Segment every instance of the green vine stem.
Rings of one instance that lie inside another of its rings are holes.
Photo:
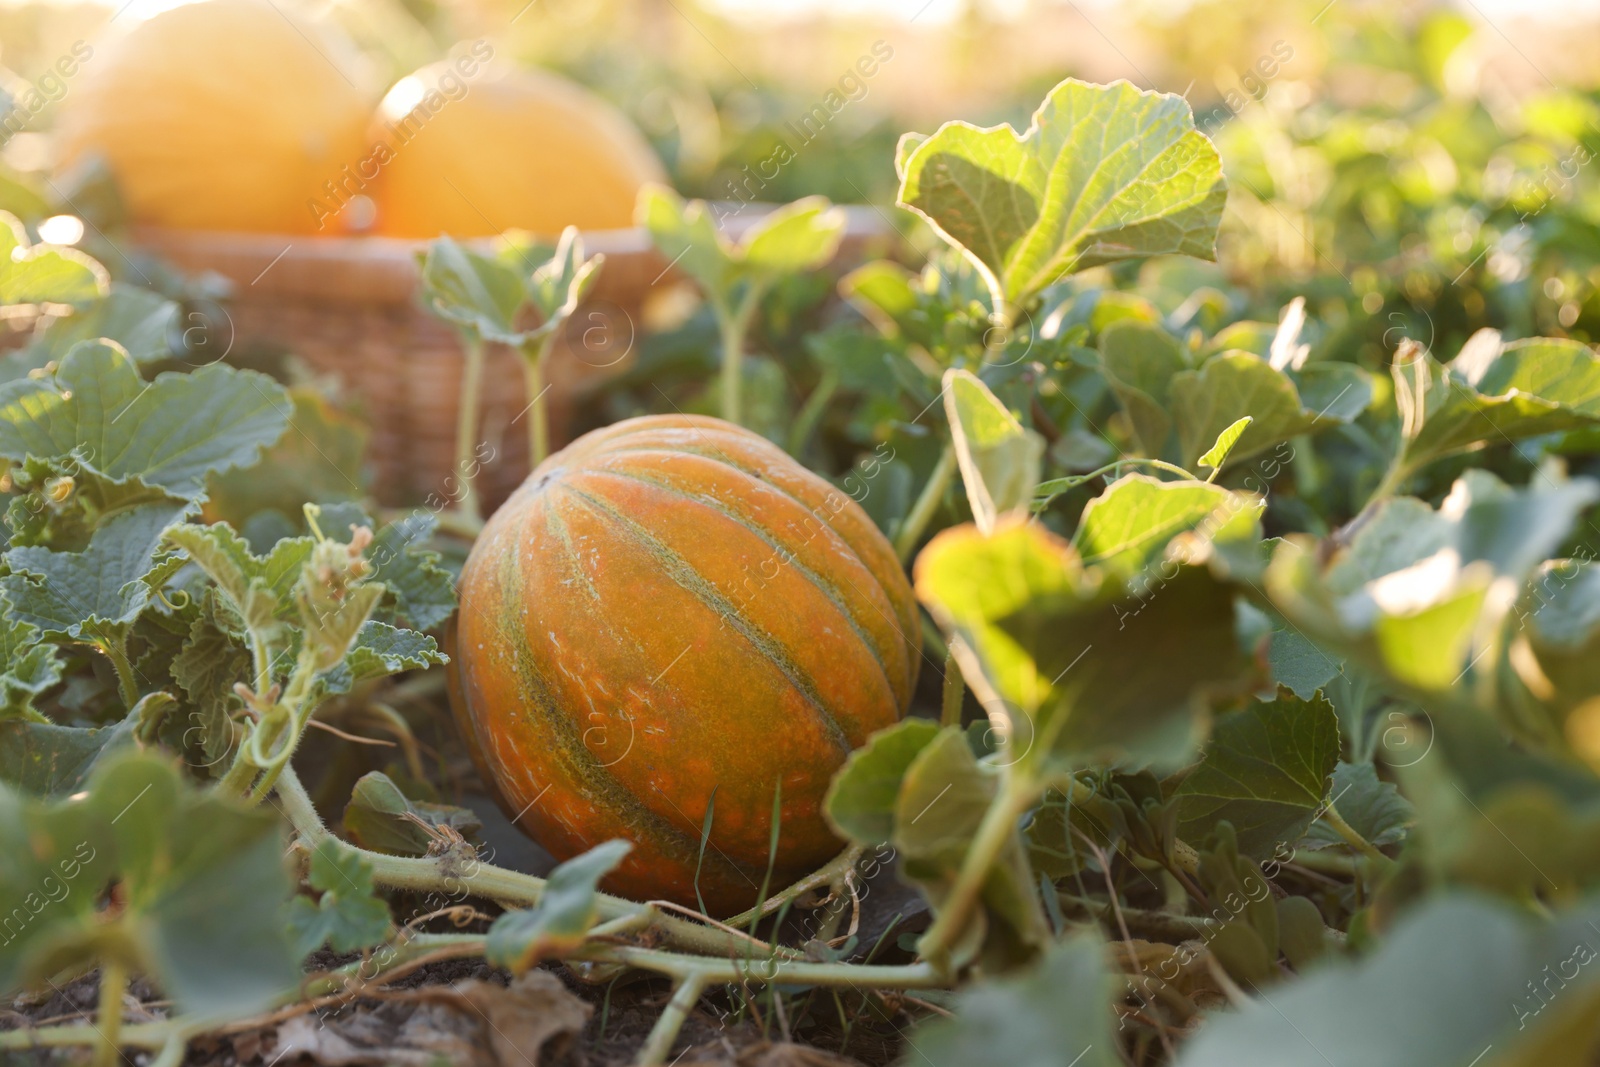
[[[550,453],[550,440],[548,421],[548,407],[545,397],[544,369],[555,340],[555,331],[547,329],[540,332],[519,350],[524,369],[525,391],[529,406],[529,469],[538,467]]]
[[[762,288],[752,281],[736,307],[730,308],[720,299],[712,301],[713,310],[718,321],[722,354],[722,406],[724,419],[739,425],[743,425],[742,384],[742,370],[744,343],[748,328],[762,294]]]
[[[693,972],[679,979],[670,1000],[650,1032],[635,1061],[641,1067],[653,1067],[664,1063],[690,1011],[698,1001],[706,983],[704,976],[698,972]]]
[[[325,840],[371,864],[376,882],[390,888],[457,895],[466,892],[514,906],[532,906],[541,899],[546,884],[543,879],[457,856],[419,857],[395,856],[359,848],[341,840],[326,828],[292,767],[285,767],[276,785],[279,808],[309,848]],[[745,950],[745,940],[709,926],[657,913],[649,921],[672,945],[686,950],[722,955]],[[597,894],[600,919],[608,921],[636,915],[649,906],[605,894]],[[791,950],[784,950],[787,955],[800,956]]]
[[[810,438],[840,383],[840,374],[832,367],[826,369],[794,420],[788,441],[788,451],[791,456],[799,458],[808,444]]]
[[[114,637],[107,637],[95,642],[95,646],[106,655],[113,665],[118,681],[119,693],[127,708],[131,710],[139,702],[139,690],[134,671],[123,641]]]
[[[1007,842],[1013,839],[1018,818],[1035,802],[1036,791],[1029,783],[1015,776],[1012,770],[1002,778],[999,791],[991,802],[967,850],[958,876],[937,916],[919,943],[919,953],[942,973],[948,970],[950,950],[960,938],[977,906],[985,881]]]
[[[902,564],[908,561],[937,510],[956,470],[957,462],[953,444],[946,443],[928,481],[904,521],[895,538],[895,550]]]
[[[1363,855],[1381,864],[1389,864],[1389,858],[1348,823],[1331,802],[1323,808],[1321,815],[1322,820],[1337,833],[1339,837]]]
[[[118,1067],[121,1061],[119,1039],[123,1014],[123,998],[127,985],[127,970],[119,956],[114,953],[106,956],[101,962],[99,997],[95,1029],[99,1036],[93,1060],[94,1067]]]
[[[961,726],[962,716],[962,707],[965,694],[964,677],[952,651],[947,653],[944,662],[944,671],[942,691],[941,727]]]
[[[455,448],[456,467],[454,474],[461,484],[459,508],[473,523],[481,519],[481,511],[473,480],[468,473],[472,469],[476,437],[478,433],[478,420],[485,352],[484,342],[474,334],[468,333],[463,335],[465,358],[458,409]]]

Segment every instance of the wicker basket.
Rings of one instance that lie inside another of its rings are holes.
[[[139,245],[187,272],[213,271],[235,283],[228,309],[233,328],[232,346],[279,343],[297,354],[320,374],[334,376],[355,408],[370,422],[374,492],[384,503],[411,504],[445,492],[454,464],[454,442],[463,353],[455,331],[420,309],[416,293],[419,275],[416,255],[424,243],[383,238],[297,237],[143,229],[136,236]],[[552,442],[558,446],[571,438],[573,405],[581,387],[628,364],[646,298],[677,277],[640,228],[585,233],[585,251],[608,257],[591,298],[556,344],[546,371]],[[510,350],[490,349],[484,375],[480,491],[491,507],[516,487],[528,472],[522,369]],[[848,225],[836,266],[842,267],[887,244],[888,226],[872,208],[846,208]],[[725,230],[735,238],[761,215],[749,209],[726,219]]]

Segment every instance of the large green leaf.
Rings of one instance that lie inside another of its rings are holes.
[[[1271,856],[1282,845],[1293,846],[1315,818],[1327,794],[1329,779],[1338,762],[1340,745],[1338,719],[1331,704],[1320,696],[1305,701],[1282,689],[1273,701],[1257,701],[1219,720],[1202,761],[1186,775],[1174,794],[1178,803],[1179,837],[1200,841],[1217,821],[1226,820],[1235,827],[1239,852],[1259,860]]]
[[[982,532],[992,531],[999,516],[1029,505],[1038,480],[1045,444],[1042,436],[1024,427],[978,377],[965,370],[949,369],[943,376],[944,406],[953,437],[953,445],[974,519]]]
[[[0,722],[0,782],[25,795],[43,797],[58,797],[78,792],[99,761],[134,743],[136,716],[132,713],[125,721],[98,728],[69,727],[52,723],[25,721]]]
[[[32,718],[37,714],[33,708],[34,700],[61,680],[62,665],[54,646],[39,641],[41,632],[37,627],[13,615],[4,598],[0,596],[0,665],[0,721],[22,717]]]
[[[902,1062],[937,1067],[969,1067],[990,1062],[1013,1067],[1120,1067],[1112,1024],[1113,979],[1104,962],[1105,945],[1095,933],[1081,933],[1053,947],[1029,974],[979,985],[957,996],[954,1018],[924,1024],[907,1041],[915,1052]]]
[[[1582,510],[1600,496],[1600,486],[1586,479],[1563,480],[1556,471],[1544,472],[1525,488],[1510,488],[1483,471],[1470,471],[1456,483],[1437,511],[1412,498],[1391,499],[1380,505],[1348,544],[1322,563],[1310,541],[1293,537],[1280,545],[1266,574],[1266,588],[1275,605],[1305,634],[1336,653],[1349,656],[1414,690],[1441,691],[1460,681],[1469,668],[1497,669],[1498,661],[1475,662],[1476,647],[1494,631],[1482,628],[1485,617],[1495,626],[1513,607],[1517,593],[1541,561],[1559,546]]]
[[[1075,550],[1033,524],[1007,524],[987,538],[970,526],[944,531],[921,553],[915,570],[918,595],[955,641],[951,644],[966,677],[1002,735],[1005,761],[1055,775],[1100,759],[1143,760],[1174,767],[1193,752],[1207,691],[1238,688],[1249,677],[1249,662],[1235,638],[1233,594],[1204,567],[1169,560],[1135,585],[1102,568],[1086,568]]]
[[[45,979],[64,969],[90,965],[104,952],[118,952],[133,970],[150,975],[184,1015],[216,1021],[257,1012],[294,987],[299,975],[283,926],[282,910],[292,890],[283,862],[279,824],[269,811],[247,810],[221,798],[190,789],[170,764],[151,755],[126,753],[101,763],[90,777],[83,796],[55,803],[28,800],[0,786],[0,914],[29,916],[0,959],[0,989]],[[119,883],[114,908],[101,891],[112,881]]]
[[[1329,964],[1235,1013],[1212,1018],[1178,1058],[1179,1067],[1578,1067],[1591,1063],[1598,1038],[1592,1020],[1600,1005],[1600,968],[1593,967],[1600,909],[1590,905],[1545,924],[1503,905],[1468,897],[1448,896],[1426,903],[1404,919],[1371,956]],[[1552,972],[1561,977],[1541,994]]]
[[[145,384],[128,353],[114,343],[94,341],[78,345],[64,358],[53,379],[23,379],[0,386],[0,456],[18,462],[28,457],[66,460],[115,484],[134,482],[157,487],[182,498],[203,499],[208,474],[254,463],[261,451],[284,434],[293,407],[283,388],[264,375],[217,363],[188,374],[166,372]]]
[[[964,122],[948,122],[931,136],[907,134],[897,154],[900,204],[922,214],[943,237],[967,255],[987,280],[996,302],[1017,305],[1070,272],[1121,259],[1175,253],[1211,258],[1226,195],[1220,162],[1210,142],[1195,129],[1187,102],[1175,95],[1140,91],[1125,81],[1105,87],[1070,79],[1053,88],[1022,135],[1007,125],[983,129]]]
[[[1228,463],[1247,459],[1294,437],[1348,421],[1364,409],[1371,396],[1371,384],[1363,372],[1351,366],[1353,377],[1331,398],[1314,408],[1303,398],[1289,374],[1248,351],[1226,351],[1210,357],[1198,369],[1176,373],[1170,384],[1172,413],[1178,432],[1182,462],[1192,466],[1216,441],[1219,435],[1245,416],[1252,419],[1230,452]]]
[[[0,211],[0,306],[35,305],[67,309],[88,305],[106,293],[110,277],[101,265],[75,249],[43,245],[30,246],[26,230],[20,220],[8,212]]]
[[[1502,345],[1497,332],[1485,330],[1471,338],[1456,359],[1444,367],[1420,347],[1408,347],[1397,356],[1392,367],[1402,422],[1402,451],[1395,461],[1403,473],[1411,473],[1439,458],[1493,444],[1600,424],[1600,360],[1587,345],[1567,339],[1533,338]]]
[[[105,297],[72,315],[55,321],[23,354],[35,366],[42,367],[51,360],[59,362],[80,342],[106,338],[120,344],[136,363],[157,362],[173,355],[169,334],[178,323],[179,305],[158,293],[114,281]]]
[[[149,505],[121,513],[97,529],[84,552],[57,552],[41,547],[14,547],[3,557],[11,573],[0,577],[0,583],[16,619],[37,627],[47,636],[95,641],[119,639],[152,601],[162,581],[175,569],[176,562],[160,553],[164,532],[181,517],[182,505]]]

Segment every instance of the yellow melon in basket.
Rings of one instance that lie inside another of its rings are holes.
[[[333,220],[314,206],[367,151],[365,132],[374,95],[365,91],[358,58],[350,44],[295,15],[289,3],[254,0],[204,0],[157,14],[118,40],[98,46],[63,102],[57,128],[57,159],[63,172],[96,154],[110,165],[133,221],[185,229],[297,233],[334,232]]]
[[[621,113],[580,86],[548,72],[523,69],[495,75],[477,61],[490,59],[482,47],[451,60],[432,65],[396,83],[380,107],[371,138],[389,151],[371,193],[377,207],[376,231],[389,236],[430,239],[446,233],[458,237],[498,234],[512,228],[553,236],[569,225],[595,230],[631,226],[637,192],[643,184],[665,180],[662,166],[643,136]]]

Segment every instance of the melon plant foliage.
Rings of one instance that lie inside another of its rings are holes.
[[[898,1013],[906,1064],[1516,1065],[1592,1063],[1600,974],[1600,584],[1592,562],[1600,359],[1586,343],[1480,332],[1445,352],[1408,339],[1380,366],[1338,356],[1303,301],[1266,323],[1160,313],[1122,265],[1155,257],[1212,257],[1229,190],[1219,155],[1180,97],[1068,80],[1050,92],[1025,131],[955,122],[903,138],[894,161],[901,205],[927,225],[937,246],[919,272],[887,260],[856,267],[837,286],[848,318],[804,337],[816,392],[794,410],[771,402],[758,326],[838,245],[841,217],[809,199],[731,242],[700,205],[651,189],[640,220],[708,301],[725,365],[687,403],[729,412],[835,480],[894,540],[927,616],[928,675],[944,688],[856,751],[834,779],[823,810],[847,849],[816,876],[721,926],[600,891],[628,846],[607,841],[541,877],[496,866],[474,848],[475,815],[441,801],[419,760],[396,760],[329,792],[310,781],[352,731],[390,730],[414,756],[416,720],[443,709],[395,709],[434,683],[472,514],[379,509],[360,484],[360,436],[306,388],[224,362],[193,368],[165,343],[172,302],[131,286],[82,253],[35,244],[23,219],[0,217],[12,243],[0,293],[30,339],[0,360],[0,449],[7,506],[0,579],[0,986],[7,991],[98,970],[108,989],[143,974],[171,1001],[159,1020],[122,1031],[119,999],[56,1042],[176,1049],[206,1031],[445,950],[520,972],[562,960],[579,975],[654,974],[676,993],[638,1055],[667,1063],[693,1004],[731,1004],[813,1035],[825,1003],[845,1018]],[[423,260],[429,305],[470,338],[521,347],[536,382],[544,345],[602,268],[569,235],[539,263],[438,243]],[[864,945],[846,925],[863,855],[879,856],[914,893],[911,918]],[[406,891],[505,909],[466,928],[413,923],[395,906]],[[784,921],[831,893],[820,933]],[[708,847],[715,799],[681,827]],[[304,470],[304,500],[262,471]],[[825,429],[850,443],[845,463],[822,444]],[[323,947],[365,959],[328,971]]]

